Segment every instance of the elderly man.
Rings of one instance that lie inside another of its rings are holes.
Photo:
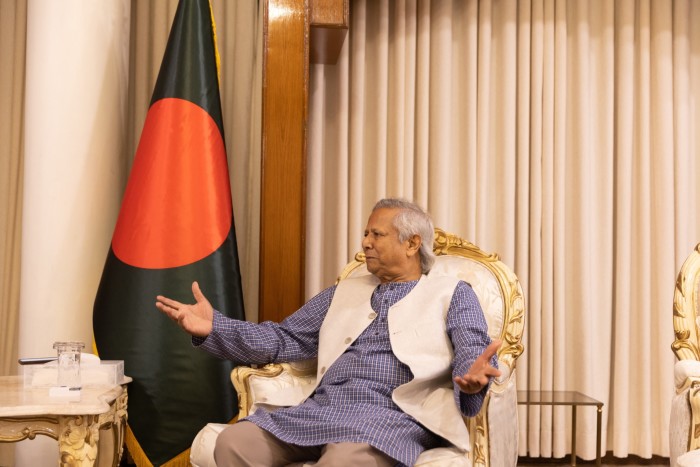
[[[383,199],[375,205],[366,226],[362,246],[370,275],[347,279],[322,291],[281,323],[265,322],[258,324],[229,319],[213,309],[195,281],[192,288],[196,303],[190,306],[158,295],[156,306],[193,336],[193,344],[215,355],[242,364],[280,362],[318,358],[317,385],[291,399],[287,393],[279,405],[291,405],[272,411],[261,410],[223,430],[216,441],[215,458],[218,466],[279,466],[314,460],[317,466],[375,466],[412,465],[423,450],[449,444],[468,449],[468,437],[460,416],[474,416],[480,408],[492,377],[500,376],[495,357],[500,341],[490,342],[483,312],[470,285],[453,277],[427,275],[435,259],[432,250],[433,227],[431,219],[419,206],[401,199]]]

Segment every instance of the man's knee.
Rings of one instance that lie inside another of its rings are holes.
[[[323,452],[317,464],[317,467],[352,466],[360,465],[365,466],[388,467],[396,465],[396,461],[381,451],[366,443],[340,442],[342,443],[329,443],[323,448]]]
[[[215,443],[214,458],[218,465],[226,466],[227,465],[234,465],[233,461],[240,461],[246,454],[240,451],[241,447],[257,446],[260,441],[256,434],[258,427],[252,423],[243,421],[238,423],[233,424],[223,430],[218,436]]]
[[[287,465],[305,456],[308,450],[314,448],[307,448],[290,445],[281,441],[256,425],[247,421],[241,421],[228,427],[221,432],[216,441],[214,456],[217,465],[224,467],[233,466],[254,466],[269,467],[277,465]]]

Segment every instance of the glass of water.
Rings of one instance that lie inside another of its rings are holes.
[[[83,342],[55,342],[53,348],[57,350],[58,364],[58,369],[57,386],[65,386],[71,389],[80,389],[81,385],[80,372],[80,361],[81,353],[85,346]]]

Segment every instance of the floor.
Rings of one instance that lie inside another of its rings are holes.
[[[656,467],[669,466],[669,459],[664,457],[654,456],[650,459],[645,459],[634,456],[630,456],[626,458],[617,458],[608,453],[602,459],[601,467],[622,466],[639,466]],[[555,467],[566,467],[571,465],[571,459],[569,455],[563,458],[537,458],[519,457],[517,467],[534,467],[538,466]],[[577,459],[576,466],[590,466],[595,465],[595,460],[587,460]]]

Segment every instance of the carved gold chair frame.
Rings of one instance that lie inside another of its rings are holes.
[[[678,274],[674,293],[673,310],[673,322],[675,339],[672,345],[672,349],[679,361],[684,360],[700,361],[700,353],[698,327],[698,314],[700,307],[700,245],[699,243],[684,262]],[[686,379],[684,384],[676,389],[678,393],[688,390],[688,400],[691,411],[690,433],[688,433],[688,452],[700,448],[700,377],[691,376]]]

